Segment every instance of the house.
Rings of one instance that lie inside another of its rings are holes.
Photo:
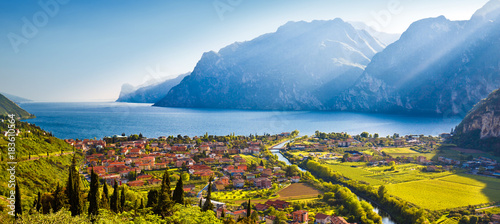
[[[126,184],[129,185],[131,187],[135,187],[144,186],[144,181],[142,180],[138,180],[134,181],[131,181]]]
[[[109,150],[107,153],[108,156],[113,156],[115,154],[115,150]]]
[[[317,213],[315,217],[315,222],[313,223],[318,224],[328,224],[332,223],[332,217],[328,215],[320,213]]]
[[[298,183],[300,181],[300,177],[299,176],[295,176],[291,178],[292,183]]]
[[[230,171],[231,176],[234,176],[236,174],[244,175],[245,172],[242,170],[234,170]]]
[[[254,184],[256,187],[261,188],[267,189],[272,187],[272,181],[267,178],[261,178],[263,177],[254,179]]]
[[[225,186],[229,185],[229,179],[230,181],[229,177],[225,176],[222,177],[218,180],[221,181]]]
[[[332,217],[332,222],[330,223],[337,224],[349,224],[344,218],[339,216],[334,216],[336,217]]]
[[[265,202],[266,205],[274,207],[276,209],[286,209],[289,205],[289,203],[285,201],[279,200],[272,201],[270,200]]]
[[[255,210],[260,211],[265,211],[271,206],[264,204],[258,203],[256,204],[255,205]]]
[[[162,183],[162,180],[156,179],[150,179],[148,180],[147,180],[149,185],[158,185]]]
[[[188,192],[194,190],[195,189],[195,185],[191,184],[192,185],[184,185],[183,188],[184,192]]]
[[[233,186],[238,188],[242,188],[244,186],[245,182],[244,180],[240,179],[236,179],[234,180],[233,181]]]
[[[215,189],[218,189],[216,190],[221,191],[225,189],[225,186],[223,182],[219,180],[218,180],[214,182]]]
[[[244,210],[240,210],[232,212],[229,212],[229,214],[234,218],[232,219],[237,220],[241,218],[246,217],[247,212],[245,208]]]
[[[301,223],[307,223],[309,221],[308,216],[308,211],[303,210],[299,210],[292,213],[292,217],[293,221]]]
[[[264,167],[262,166],[257,166],[256,168],[259,172],[263,172],[264,171]]]

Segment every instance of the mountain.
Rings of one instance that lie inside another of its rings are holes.
[[[389,46],[380,53],[373,57],[372,61],[366,68],[363,74],[352,87],[345,91],[329,103],[332,110],[345,110],[350,111],[420,113],[451,115],[464,115],[478,102],[485,97],[492,91],[500,87],[500,31],[500,18],[498,20],[500,0],[493,0],[481,9],[468,21],[451,21],[442,16],[418,21],[412,24],[399,40]]]
[[[34,118],[34,116],[18,106],[18,105],[9,99],[4,96],[5,95],[0,94],[0,116],[2,115],[15,114],[17,119],[27,119]]]
[[[6,97],[17,104],[28,102],[32,102],[32,100],[17,96],[6,93],[0,92],[0,94],[4,95]]]
[[[489,151],[493,151],[496,155],[500,155],[500,89],[497,89],[490,94],[487,98],[480,101],[467,115],[460,124],[456,127],[453,139],[460,146],[468,148],[475,148]]]
[[[387,33],[378,31],[374,29],[366,24],[362,22],[349,22],[353,27],[359,30],[364,30],[387,46],[395,42],[400,38],[401,34]]]
[[[374,55],[384,49],[385,45],[363,30],[357,30],[349,24],[339,19],[328,21],[290,22],[278,28],[276,32],[263,35],[250,41],[233,43],[217,52],[208,52],[204,54],[191,74],[182,80],[180,84],[172,88],[165,98],[156,103],[155,106],[217,108],[283,110],[317,110],[326,108],[323,103],[353,84],[357,80],[371,60]]]
[[[177,76],[176,78],[166,80],[160,83],[149,85],[136,89],[132,86],[128,84],[122,85],[122,90],[118,99],[117,98],[117,102],[140,103],[155,103],[164,98],[171,88],[177,85],[181,82],[183,78],[190,74],[188,73]]]

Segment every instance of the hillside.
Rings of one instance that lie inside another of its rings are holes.
[[[0,115],[2,115],[15,114],[17,119],[27,119],[34,118],[34,115],[32,115],[23,109],[21,108],[15,103],[6,97],[4,95],[0,94]]]
[[[492,92],[487,98],[480,101],[467,115],[460,124],[456,127],[454,135],[454,142],[460,146],[468,148],[482,149],[482,150],[494,152],[496,155],[500,155],[500,89],[499,89]]]
[[[498,17],[500,10],[500,0],[492,0],[475,14],[469,21],[451,21],[442,16],[435,18],[423,19],[412,24],[399,40],[389,46],[380,53],[373,57],[372,61],[366,68],[360,79],[351,87],[331,102],[331,109],[338,110],[373,112],[401,112],[438,114],[451,115],[456,114],[464,116],[476,103],[487,96],[492,91],[500,87],[500,21]]]
[[[71,164],[73,147],[60,139],[50,136],[50,133],[45,131],[34,125],[29,124],[25,122],[19,121],[15,123],[19,133],[16,137],[16,156],[17,160],[16,169],[16,177],[20,184],[23,195],[23,207],[28,211],[38,191],[45,192],[54,190],[58,183],[64,186],[68,173],[68,168]],[[8,169],[6,161],[10,161],[7,156],[7,138],[2,134],[0,137],[0,154],[1,160],[0,165],[0,169],[4,171]],[[7,186],[10,173],[6,172],[0,172],[0,197],[4,197],[11,189]],[[7,122],[0,122],[0,134],[7,130]],[[77,158],[81,161],[81,156],[77,154]],[[63,150],[63,155],[60,154]]]
[[[180,83],[189,73],[187,73],[178,76],[172,79],[169,79],[162,82],[137,88],[138,89],[126,90],[129,88],[125,85],[123,86],[119,97],[116,102],[140,103],[155,103],[165,97],[170,90],[172,88]]]
[[[362,73],[374,55],[386,47],[364,30],[357,30],[349,24],[339,19],[329,21],[290,22],[278,28],[276,32],[263,35],[250,41],[230,45],[217,52],[209,52],[204,54],[191,74],[183,79],[181,83],[170,90],[166,97],[155,104],[155,106],[180,107],[285,110],[317,110],[326,109],[324,102],[353,84]]]

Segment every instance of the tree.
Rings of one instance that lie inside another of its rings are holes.
[[[15,207],[14,211],[15,215],[15,219],[19,218],[22,214],[21,197],[21,193],[18,181],[17,182],[17,178],[15,184]]]
[[[158,191],[155,189],[151,189],[148,193],[148,197],[147,195],[148,200],[146,206],[146,207],[150,207],[152,208],[156,206],[158,199]]]
[[[259,219],[258,213],[256,211],[252,212],[252,213],[250,217],[250,220],[254,222],[257,222]]]
[[[36,211],[39,212],[40,212],[40,210],[42,206],[41,192],[39,191],[38,190],[38,194],[36,202]]]
[[[212,186],[213,176],[211,176],[209,180],[207,192],[207,196],[202,210],[205,211],[212,211],[214,208],[214,206],[211,201],[211,196]]]
[[[369,133],[367,132],[363,132],[359,135],[364,138],[368,138],[369,137]]]
[[[120,200],[120,204],[121,212],[123,212],[125,207],[126,197],[126,190],[125,186],[123,186],[121,192]]]
[[[103,194],[100,201],[100,207],[104,209],[109,209],[110,207],[109,202],[110,204],[109,193],[109,189],[107,183],[105,182],[103,186],[103,191],[102,189]]]
[[[247,218],[249,218],[251,214],[251,202],[249,198],[247,206],[247,212],[246,210],[247,214]]]
[[[189,173],[183,173],[181,176],[181,177],[183,180],[184,181],[188,182],[190,180],[190,176]]]
[[[158,195],[158,201],[155,209],[155,213],[162,216],[162,217],[166,217],[168,212],[169,212],[172,205],[171,195],[172,195],[171,191],[170,180],[168,169],[166,169],[164,174],[163,177],[162,183],[159,194]]]
[[[110,208],[112,212],[118,213],[119,211],[119,193],[118,184],[116,180],[114,182],[114,191],[111,197],[110,202]]]
[[[185,173],[183,173],[179,179],[174,190],[173,195],[173,201],[176,203],[183,205],[184,203],[184,198],[183,181],[183,177]]]
[[[377,133],[375,133],[374,136],[374,138],[379,138],[379,134]]]
[[[92,169],[91,174],[91,179],[90,188],[88,196],[89,206],[88,211],[88,215],[91,216],[97,216],[99,213],[99,179],[98,175],[94,172],[94,169]]]
[[[53,207],[53,212],[56,213],[64,206],[65,202],[65,196],[62,187],[61,187],[59,182],[58,181],[56,189],[53,193],[53,197],[54,197],[53,202],[52,209]]]
[[[378,195],[380,199],[383,199],[385,196],[387,192],[387,190],[385,186],[383,185],[381,185],[378,189]]]
[[[83,213],[83,198],[81,192],[81,182],[78,170],[76,166],[76,155],[73,156],[72,164],[69,169],[68,181],[67,183],[66,190],[66,194],[69,201],[70,209],[72,216],[77,216]]]
[[[139,209],[144,209],[143,197],[142,199],[141,197],[141,203]]]

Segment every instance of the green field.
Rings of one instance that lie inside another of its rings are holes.
[[[242,158],[246,160],[247,165],[250,165],[252,162],[256,164],[260,164],[260,159],[258,157],[251,155],[240,154],[238,155],[242,157]]]
[[[329,162],[328,161],[327,166],[333,170],[339,172],[344,176],[350,179],[362,181],[369,183],[371,185],[380,185],[385,184],[385,182],[373,177],[371,177],[375,174],[362,168],[366,164],[364,163],[347,163],[333,162]]]
[[[403,147],[399,148],[385,148],[381,151],[394,157],[400,157],[404,156],[406,157],[423,156],[427,158],[428,160],[433,159],[436,155],[436,151],[434,151],[430,153],[422,153],[412,150],[408,147]]]
[[[436,210],[488,203],[494,201],[500,201],[500,181],[499,179],[476,176],[466,175],[451,175],[438,179],[417,181],[395,184],[386,186],[390,194],[401,198],[405,200],[427,209]]]

